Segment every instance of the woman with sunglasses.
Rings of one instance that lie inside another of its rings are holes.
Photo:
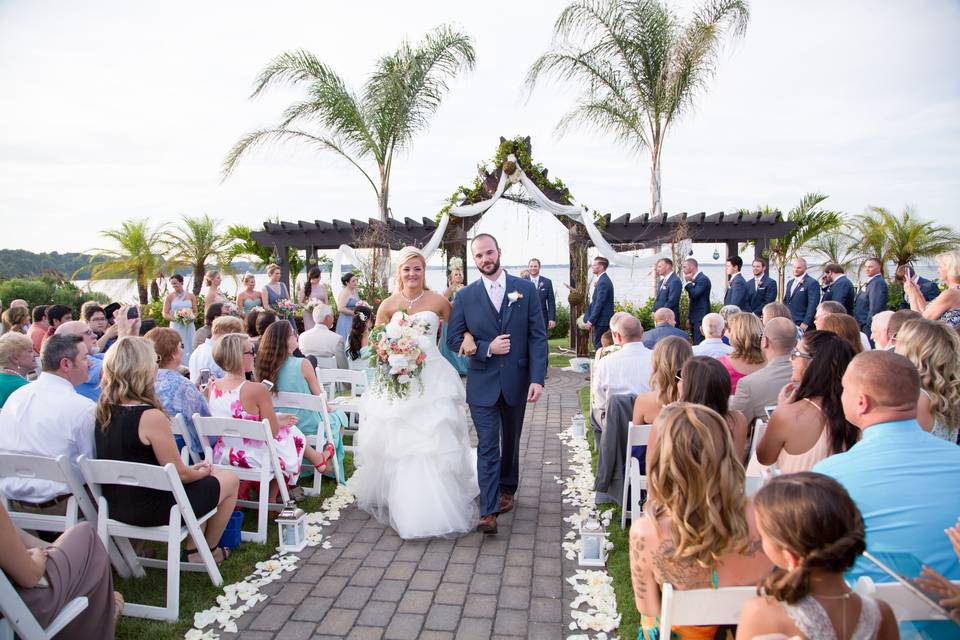
[[[806,333],[791,355],[792,373],[791,382],[784,387],[779,396],[777,405],[765,434],[757,446],[757,460],[764,465],[775,464],[781,473],[792,473],[811,470],[817,462],[835,453],[846,451],[857,441],[860,432],[846,420],[841,401],[843,374],[855,354],[849,342],[832,332],[815,330]]]

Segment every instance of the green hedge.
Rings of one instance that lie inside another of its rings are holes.
[[[653,308],[655,301],[655,297],[649,297],[644,304],[639,305],[630,301],[615,301],[615,312],[625,311],[641,320],[645,331],[652,329],[656,325],[653,321]],[[687,295],[681,295],[680,302],[680,313],[679,326],[690,333],[686,326],[688,316],[689,300]],[[710,308],[712,312],[718,312],[723,305],[717,302],[711,302]]]
[[[23,299],[28,303],[31,309],[40,305],[62,304],[73,309],[73,318],[79,318],[80,308],[85,301],[93,300],[105,304],[110,301],[108,296],[99,292],[83,291],[59,274],[49,274],[38,278],[15,278],[0,282],[0,299],[6,307],[14,299]]]

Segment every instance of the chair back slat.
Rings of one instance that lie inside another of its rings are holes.
[[[114,460],[92,459],[81,456],[79,460],[81,469],[86,481],[96,495],[99,495],[98,486],[105,484],[131,486],[166,491],[172,491],[170,479],[165,467],[155,465]]]
[[[272,396],[273,404],[274,408],[294,409],[310,411],[315,411],[321,413],[325,412],[326,408],[326,392],[321,388],[321,393],[317,395],[288,392],[280,392]]]
[[[319,370],[336,369],[338,365],[336,356],[314,356],[316,363],[316,368]]]
[[[273,437],[269,422],[265,419],[261,421],[246,420],[233,418],[213,417],[205,417],[194,414],[193,418],[195,426],[202,443],[207,441],[208,437],[233,437],[265,442]]]
[[[855,590],[858,594],[882,600],[889,605],[898,621],[941,620],[946,620],[946,617],[903,585],[896,582],[874,583],[870,577],[861,575],[855,586]],[[960,587],[960,581],[951,581],[954,585]]]
[[[768,426],[768,422],[759,420],[755,424],[750,444],[750,452],[746,469],[747,475],[752,476],[756,476],[761,475],[766,468],[765,465],[760,464],[756,454],[759,441],[762,439]]]
[[[685,626],[734,625],[738,623],[743,606],[757,595],[756,586],[726,587],[715,589],[703,589],[681,590],[674,589],[669,583],[664,583],[661,594],[661,637],[670,638],[670,627]]]
[[[647,445],[652,425],[633,425],[632,422],[628,424],[628,432],[627,451],[629,453],[633,446],[643,446]]]
[[[24,638],[39,639],[48,637],[47,635],[4,572],[0,571],[0,611],[3,615],[3,620],[0,620],[0,632],[3,631],[4,622],[10,624],[17,636]]]
[[[26,454],[17,454],[5,453],[0,455],[0,477],[7,478],[17,478],[25,480],[44,480],[66,484],[68,483],[56,458]]]
[[[318,380],[321,385],[331,385],[335,383],[348,384],[351,386],[351,394],[354,396],[360,395],[367,385],[367,376],[364,370],[336,369],[323,369],[318,367],[316,371]]]

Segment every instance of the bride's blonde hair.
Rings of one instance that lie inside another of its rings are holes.
[[[401,249],[399,253],[398,258],[395,279],[395,292],[401,292],[403,287],[403,283],[401,275],[401,270],[404,264],[414,259],[419,260],[422,264],[424,269],[423,280],[423,290],[429,290],[426,281],[426,258],[420,250],[412,246],[406,246]]]

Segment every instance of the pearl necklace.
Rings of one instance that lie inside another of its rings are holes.
[[[399,292],[401,296],[407,303],[407,308],[408,310],[414,306],[424,295],[426,290],[421,290],[420,294],[414,298],[412,300],[405,295],[402,290]]]

